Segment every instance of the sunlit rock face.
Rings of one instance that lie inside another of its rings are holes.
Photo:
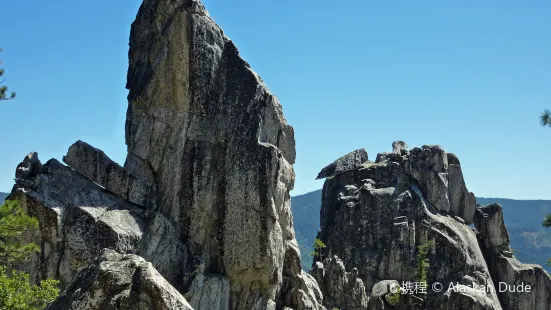
[[[390,280],[397,280],[401,285],[403,281],[419,281],[418,262],[420,245],[434,243],[427,255],[430,265],[427,271],[427,283],[441,282],[444,288],[441,292],[433,293],[428,287],[422,309],[502,309],[495,292],[474,292],[466,290],[448,290],[450,283],[461,286],[484,285],[492,282],[484,257],[478,245],[476,234],[467,224],[472,222],[476,206],[465,186],[457,157],[436,146],[427,145],[409,150],[405,142],[396,140],[393,144],[393,152],[378,154],[375,162],[365,160],[357,168],[337,173],[326,179],[323,188],[319,238],[326,246],[316,258],[311,272],[320,284],[326,307],[365,309],[377,309],[390,306],[382,294]],[[398,306],[408,310],[409,304],[422,302],[411,298]]]
[[[46,308],[50,310],[64,309],[69,310],[102,310],[106,309],[133,310],[194,310],[181,294],[167,282],[165,278],[149,263],[139,256],[133,255],[122,255],[112,250],[104,249],[91,264],[78,273],[75,279],[63,293]]]
[[[201,3],[194,0],[144,0],[131,28],[127,87],[129,91],[126,129],[127,159],[123,167],[113,162],[105,153],[80,140],[71,147],[64,159],[68,167],[52,159],[43,166],[34,155],[25,160],[16,186],[12,196],[21,198],[28,212],[40,216],[41,227],[34,237],[43,247],[43,252],[25,267],[38,279],[48,276],[61,279],[64,286],[69,284],[78,272],[90,264],[102,248],[140,255],[147,260],[175,287],[185,295],[195,309],[278,309],[285,307],[296,309],[319,309],[322,296],[315,280],[301,269],[300,256],[292,224],[289,193],[294,184],[295,145],[293,128],[286,123],[279,101],[268,90],[260,78],[240,56],[236,47],[210,17]]]
[[[125,165],[127,171],[155,185],[157,198],[155,210],[171,220],[180,230],[180,239],[187,244],[190,255],[200,258],[204,272],[224,275],[230,282],[233,308],[246,309],[266,304],[284,304],[298,308],[317,305],[315,296],[305,295],[297,299],[309,305],[299,305],[285,297],[281,287],[288,287],[287,282],[304,282],[293,229],[289,193],[294,183],[295,142],[293,128],[285,121],[279,101],[268,90],[260,78],[240,56],[236,47],[210,17],[201,2],[188,0],[170,1],[144,0],[131,30],[127,87],[130,91],[126,127],[126,142],[128,146],[128,155]]]
[[[480,245],[486,259],[491,274],[493,279],[493,283],[497,290],[499,299],[504,309],[527,309],[544,310],[551,309],[551,277],[541,266],[533,264],[522,264],[515,258],[511,249],[509,235],[504,223],[502,208],[498,203],[478,208],[475,215],[475,224],[479,234]]]

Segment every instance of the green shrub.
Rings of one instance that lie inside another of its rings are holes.
[[[0,309],[19,310],[39,310],[43,309],[58,296],[59,292],[58,286],[59,281],[50,279],[42,281],[40,285],[30,285],[29,274],[15,270],[11,272],[11,276],[7,275],[6,267],[0,267]]]
[[[385,299],[391,306],[395,306],[401,304],[401,294],[399,290],[398,292],[385,295]]]
[[[326,246],[320,239],[316,238],[314,241],[313,247],[314,249],[311,253],[310,251],[310,256],[319,256],[319,252],[321,249],[326,247]]]

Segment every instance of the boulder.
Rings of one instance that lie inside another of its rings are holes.
[[[407,143],[401,140],[397,140],[392,143],[393,153],[401,156],[403,155],[407,155],[409,152]]]
[[[319,179],[331,177],[344,172],[354,170],[360,167],[364,163],[368,160],[368,155],[365,149],[362,148],[349,153],[341,157],[325,167],[321,170],[315,180]]]
[[[149,183],[129,173],[119,165],[113,161],[102,151],[84,142],[79,140],[70,147],[66,156],[63,157],[63,161],[73,169],[87,178],[100,185],[110,192],[139,206],[146,207],[153,207],[155,202],[154,187]]]
[[[122,255],[112,250],[104,249],[91,264],[79,272],[75,279],[60,296],[45,309],[52,310],[62,309],[67,310],[167,310],[194,310],[182,295],[164,279],[162,275],[148,262],[136,255]]]

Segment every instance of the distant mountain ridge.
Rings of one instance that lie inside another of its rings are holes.
[[[477,203],[481,205],[487,205],[493,203],[499,203],[503,208],[504,218],[511,240],[511,246],[517,259],[524,263],[540,264],[547,270],[551,272],[551,268],[545,264],[551,256],[551,229],[547,229],[542,226],[542,222],[545,215],[551,212],[551,200],[519,200],[499,198],[488,198],[476,197]],[[300,248],[303,267],[310,270],[312,260],[310,254],[313,242],[319,229],[319,222],[322,190],[317,190],[312,192],[292,197],[291,204],[297,241]]]
[[[9,194],[7,193],[0,192],[0,204],[2,203]]]

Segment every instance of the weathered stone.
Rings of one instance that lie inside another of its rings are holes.
[[[312,274],[317,278],[324,295],[324,306],[340,306],[327,303],[337,294],[340,301],[357,299],[351,288],[338,294],[338,288],[328,286],[320,276],[322,268],[327,275],[326,259],[337,257],[342,263],[342,270],[357,270],[356,278],[360,280],[368,293],[373,293],[374,285],[385,279],[416,282],[417,276],[418,246],[430,243],[434,244],[427,256],[430,266],[427,271],[427,283],[441,282],[446,289],[451,283],[464,286],[483,285],[492,281],[475,234],[462,218],[456,221],[456,214],[446,212],[446,200],[449,211],[448,193],[450,189],[447,181],[448,169],[447,155],[438,145],[411,149],[408,155],[390,155],[376,163],[343,173],[326,180],[323,188],[319,238],[326,246],[315,259]],[[430,309],[469,309],[454,302],[445,301],[451,298],[465,305],[469,304],[475,309],[501,309],[495,292],[486,292],[481,295],[459,295],[445,290],[437,294],[428,294],[425,301],[409,299],[407,303],[422,302]],[[388,306],[383,298],[369,295],[368,308],[375,309]],[[463,185],[461,182],[454,182],[453,186]],[[465,299],[473,302],[460,301]]]
[[[431,146],[425,145],[421,148],[415,148],[410,151],[408,172],[418,183],[419,188],[421,188],[426,199],[439,210],[446,212],[450,212],[450,205],[448,191],[448,177],[447,173],[448,167],[447,156],[443,149],[439,146]]]
[[[199,274],[194,278],[189,294],[191,298],[190,303],[195,310],[226,309],[230,309],[230,282],[225,278],[218,275],[207,275]]]
[[[447,153],[448,165],[448,192],[450,204],[450,209],[451,213],[455,214],[464,219],[467,224],[472,224],[476,206],[476,200],[474,194],[468,191],[465,184],[459,160],[453,153]]]
[[[498,292],[498,297],[504,309],[523,309],[546,310],[551,309],[551,277],[541,266],[537,265],[520,263],[512,254],[510,247],[510,242],[509,235],[505,226],[502,209],[499,203],[477,208],[475,215],[475,225],[479,233],[479,242],[485,256],[493,281],[494,286]],[[520,286],[524,288],[524,291],[519,291]],[[530,286],[529,292],[525,289]]]
[[[331,177],[344,172],[354,170],[360,167],[364,163],[368,160],[368,155],[365,149],[362,148],[349,153],[336,160],[332,163],[325,167],[321,170],[315,180],[319,179]]]
[[[376,283],[373,287],[371,293],[370,297],[375,297],[377,298],[389,294],[400,292],[399,289],[400,287],[398,281],[394,280],[384,280]]]
[[[394,154],[403,155],[407,155],[409,152],[407,143],[401,140],[397,140],[392,143],[393,152]]]
[[[34,188],[39,185],[39,180],[34,177],[42,171],[42,166],[40,162],[38,157],[38,153],[34,152],[30,152],[24,159],[16,168],[15,179],[16,184],[19,184],[25,187]]]
[[[83,309],[94,310],[193,310],[184,297],[161,276],[152,265],[139,256],[133,255],[123,255],[107,249],[102,251],[97,259],[78,274],[76,278],[62,295],[46,308],[50,310],[79,310]]]
[[[185,270],[181,269],[187,263],[187,249],[179,240],[179,233],[162,215],[148,212],[110,193],[75,171],[52,159],[45,164],[40,171],[26,177],[39,185],[32,189],[17,184],[12,191],[13,198],[20,198],[23,207],[30,215],[39,218],[39,229],[31,235],[32,241],[41,245],[42,251],[22,268],[29,272],[35,281],[46,277],[60,279],[62,286],[68,285],[74,278],[77,272],[92,262],[101,249],[108,248],[124,253],[138,253],[153,263],[175,285],[179,284]]]
[[[300,270],[287,270],[287,266],[300,266],[300,256],[287,254],[296,244],[290,207],[290,191],[294,184],[295,145],[293,128],[285,122],[280,102],[268,90],[260,78],[240,56],[236,47],[210,17],[200,2],[192,0],[144,0],[131,29],[128,78],[127,83],[129,103],[126,124],[126,140],[128,154],[124,167],[129,173],[154,185],[157,191],[156,210],[172,221],[181,232],[180,239],[187,244],[190,255],[202,258],[205,274],[217,274],[229,279],[233,309],[246,309],[275,303],[297,309],[296,298],[284,298],[292,288],[284,282],[306,287],[308,281]],[[319,301],[309,300],[315,306]]]
[[[66,156],[63,157],[63,161],[72,168],[86,177],[118,196],[140,206],[145,206],[154,207],[154,189],[152,185],[130,174],[119,165],[111,160],[104,152],[84,142],[79,140],[70,147]]]
[[[323,263],[318,260],[313,266],[311,273],[318,283],[323,293],[324,300],[323,305],[329,309],[367,309],[368,305],[368,300],[365,287],[362,279],[358,277],[358,271],[355,267],[348,273],[341,259],[336,256],[323,259]]]

